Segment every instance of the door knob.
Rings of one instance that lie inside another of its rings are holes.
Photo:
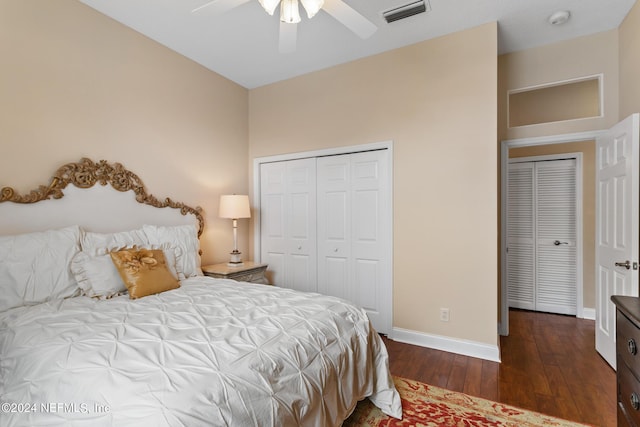
[[[631,267],[631,265],[630,261],[626,260],[628,261],[622,262],[617,262],[616,261],[615,266],[621,267],[625,267],[628,271]]]
[[[562,242],[558,240],[556,240],[552,243],[557,246],[561,245],[565,244],[563,245],[567,245],[570,243],[566,242]]]

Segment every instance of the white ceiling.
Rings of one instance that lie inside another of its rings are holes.
[[[343,0],[349,5],[377,25],[379,29],[368,39],[362,40],[323,10],[309,21],[301,8],[302,21],[298,26],[297,50],[293,53],[281,54],[278,49],[279,15],[269,16],[256,0],[251,0],[216,17],[210,6],[193,14],[192,10],[210,0],[80,0],[89,6],[227,78],[249,89],[314,71],[497,20],[499,32],[499,53],[512,52],[611,29],[618,27],[636,0],[430,0],[431,11],[388,24],[382,19],[382,12],[411,2],[413,0]],[[548,17],[557,10],[568,10],[572,13],[569,22],[561,26],[552,26],[547,21]]]

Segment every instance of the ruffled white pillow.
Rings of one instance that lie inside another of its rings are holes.
[[[202,276],[201,264],[200,247],[199,240],[197,234],[197,229],[195,225],[166,226],[144,225],[143,229],[148,241],[152,245],[167,245],[175,247],[176,268],[179,280],[195,276]]]
[[[107,299],[126,292],[127,288],[111,258],[109,253],[101,255],[92,255],[88,252],[83,251],[75,255],[71,262],[71,269],[78,284],[84,295],[101,299]],[[128,249],[161,249],[165,255],[166,265],[175,279],[178,279],[178,274],[176,270],[175,248],[165,245],[146,245],[140,248],[136,246]]]
[[[148,240],[142,228],[134,230],[110,233],[98,233],[85,231],[82,236],[81,245],[82,251],[94,256],[107,254],[114,250],[125,248],[131,248],[134,246],[142,247],[148,244]]]

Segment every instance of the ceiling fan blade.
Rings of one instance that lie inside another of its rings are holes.
[[[356,34],[363,39],[369,38],[377,30],[377,26],[370,21],[361,14],[341,0],[325,0],[323,7],[324,10]]]
[[[297,36],[297,23],[287,23],[280,21],[279,44],[279,53],[291,53],[296,50]]]
[[[218,15],[250,1],[251,0],[214,0],[207,2],[192,10],[192,14],[205,8],[209,8],[209,13],[216,15]]]

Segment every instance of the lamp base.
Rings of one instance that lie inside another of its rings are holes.
[[[230,253],[231,257],[230,261],[226,264],[230,267],[238,267],[243,265],[243,263],[241,257],[241,252],[234,250],[234,251]]]

